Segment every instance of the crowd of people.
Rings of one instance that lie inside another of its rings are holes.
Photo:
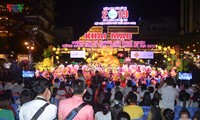
[[[164,80],[160,81],[160,83],[152,84],[143,84],[139,82],[138,85],[133,84],[132,80],[126,80],[126,87],[121,87],[121,81],[114,81],[111,79],[105,79],[97,70],[91,80],[91,84],[87,85],[81,70],[77,72],[77,77],[66,77],[64,81],[57,78],[50,80],[40,77],[24,81],[16,80],[0,83],[0,120],[52,120],[56,119],[61,120],[111,120],[172,120],[176,119],[187,120],[193,119],[194,120],[200,120],[200,103],[200,89],[198,85],[192,86],[185,84],[177,86],[172,78],[168,77]],[[187,108],[196,108],[193,113]],[[176,106],[181,107],[177,114]]]

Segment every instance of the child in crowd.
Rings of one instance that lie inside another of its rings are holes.
[[[190,119],[190,114],[188,110],[186,109],[182,109],[180,112],[180,120],[190,120],[189,117]]]

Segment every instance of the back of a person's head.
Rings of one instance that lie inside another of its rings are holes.
[[[84,93],[85,89],[86,89],[86,85],[85,81],[77,79],[77,80],[72,81],[71,85],[73,90],[74,95],[75,94],[79,94],[79,95]]]
[[[160,83],[156,83],[155,87],[157,90],[160,85]]]
[[[20,96],[20,100],[21,104],[22,105],[27,102],[31,101],[34,97],[33,92],[32,92],[29,90],[23,90]]]
[[[184,84],[184,88],[186,89],[189,89],[189,84]]]
[[[114,99],[121,101],[122,101],[123,97],[123,93],[120,91],[119,91],[115,93],[115,95]]]
[[[189,119],[190,118],[190,114],[188,110],[184,108],[180,111],[179,116],[180,120],[182,117],[186,117]],[[185,116],[185,115],[186,115],[187,116]]]
[[[104,115],[107,114],[110,109],[110,101],[106,99],[105,98],[102,102],[102,110]]]
[[[6,94],[1,94],[0,97],[0,109],[8,109],[9,108],[9,104],[10,104],[9,100]]]
[[[132,86],[132,91],[135,92],[137,92],[137,86],[135,85]]]
[[[77,72],[78,74],[82,74],[82,70],[78,70]]]
[[[143,101],[145,101],[149,103],[150,106],[151,97],[150,92],[145,92],[143,96]]]
[[[147,88],[145,84],[143,84],[142,83],[141,88],[142,91],[147,90]]]
[[[33,80],[32,86],[33,90],[36,94],[43,94],[47,88],[50,88],[50,85],[48,80],[44,78],[36,78],[38,79]]]
[[[154,87],[150,86],[149,85],[148,90],[151,94],[152,93],[154,92]]]
[[[60,88],[61,89],[65,89],[65,82],[61,82],[60,85],[59,89]]]
[[[133,81],[129,80],[127,82],[127,87],[132,87],[132,82]]]
[[[128,94],[127,98],[130,103],[136,103],[137,101],[137,95],[132,92],[129,92],[129,96]]]
[[[55,83],[59,83],[59,79],[57,78],[55,78],[54,81]]]
[[[150,109],[152,116],[152,120],[162,120],[162,115],[161,110],[159,106],[159,99],[155,98],[154,97],[151,101],[151,111]]]
[[[120,86],[120,81],[116,81],[115,84],[115,86]]]
[[[58,88],[54,87],[52,90],[52,97],[55,97],[57,94]]]
[[[131,119],[128,113],[124,112],[119,112],[119,114],[118,114],[116,119],[119,120],[131,120]]]
[[[166,80],[167,85],[172,86],[173,86],[174,82],[173,78],[171,77],[167,77]]]
[[[165,119],[166,120],[174,120],[175,114],[175,112],[171,109],[168,108],[163,111],[163,115]]]
[[[197,110],[194,115],[193,120],[200,120],[200,110]]]
[[[8,89],[5,91],[5,93],[9,98],[13,97],[12,92],[12,90]]]

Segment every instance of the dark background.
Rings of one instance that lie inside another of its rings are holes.
[[[72,26],[74,29],[74,39],[76,40],[86,32],[94,25],[94,22],[98,21],[98,22],[102,21],[101,18],[101,13],[104,7],[127,6],[127,7],[129,11],[129,21],[138,21],[141,16],[141,19],[151,19],[165,17],[172,17],[176,19],[178,23],[179,22],[180,4],[180,0],[57,0],[56,3],[55,10],[56,14],[55,23],[56,26]]]

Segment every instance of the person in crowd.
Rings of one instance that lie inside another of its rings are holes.
[[[60,88],[59,79],[60,78],[55,78],[54,81],[53,86],[57,88]]]
[[[182,105],[185,109],[185,107],[189,107],[190,101],[189,103],[190,98],[190,94],[185,91],[187,90],[181,90],[179,93],[178,99],[181,101],[180,104],[181,107]]]
[[[151,102],[151,97],[150,92],[145,92],[142,100],[139,104],[141,106],[150,106]]]
[[[109,87],[111,90],[114,86],[114,82],[113,82],[111,77],[107,79],[106,85],[105,89],[106,87],[106,91]]]
[[[147,120],[162,120],[162,112],[159,106],[159,100],[155,98],[154,97],[151,101],[151,106],[150,110],[148,114]]]
[[[24,90],[23,90],[20,96],[20,104],[23,105],[23,104],[28,102],[34,99],[35,97],[34,92],[33,92],[30,90],[26,90],[28,89]]]
[[[133,85],[132,88],[133,93],[137,95],[137,102],[141,101],[140,100],[140,97],[137,91],[137,86],[135,85]]]
[[[194,92],[189,85],[190,84],[184,84],[184,88],[186,92],[190,94],[190,97],[192,97],[194,93]]]
[[[153,86],[149,86],[148,89],[149,93],[150,91],[151,99],[153,99],[154,95],[154,87]]]
[[[85,80],[82,70],[78,70],[77,73],[77,79],[79,79],[85,81]]]
[[[9,99],[11,104],[15,104],[15,100],[12,94],[12,91],[9,89],[8,88],[5,92],[5,94],[6,94],[8,99]]]
[[[95,74],[96,75],[91,78],[91,83],[90,88],[91,88],[93,92],[92,103],[93,101],[95,104],[96,100],[95,102],[95,97],[98,97],[94,95],[98,95],[98,93],[102,86],[103,78],[100,74],[100,72],[98,71],[96,71]]]
[[[200,110],[197,110],[194,115],[193,118],[193,120],[200,120]]]
[[[13,111],[9,110],[10,102],[9,97],[8,99],[6,94],[1,94],[0,97],[0,119],[13,120],[15,120],[14,116]]]
[[[164,109],[163,114],[163,116],[164,120],[174,120],[175,114],[175,113],[172,109],[168,108],[166,109]]]
[[[110,105],[111,109],[111,112],[115,119],[116,117],[117,116],[119,112],[121,112],[124,106],[123,97],[123,93],[120,91],[119,91],[115,93],[115,96],[113,100],[111,100],[111,107]]]
[[[125,99],[126,97],[131,90],[132,92],[132,81],[130,80],[127,81],[127,85],[123,90],[123,94]]]
[[[124,106],[123,111],[128,113],[129,114],[131,119],[135,119],[142,118],[144,113],[143,114],[143,110],[142,107],[137,105],[137,96],[133,93],[131,94],[129,94],[128,98],[128,102],[129,100],[130,104],[126,106]]]
[[[86,85],[85,81],[81,80],[76,80],[72,81],[71,85],[74,95],[70,98],[65,99],[61,100],[59,104],[58,115],[58,119],[61,120],[65,120],[65,119],[68,115],[73,109],[78,107],[78,106],[84,102],[82,98],[84,94],[86,91]],[[94,118],[94,111],[91,105],[87,105],[83,107],[74,118],[74,120],[93,120]]]
[[[13,85],[12,90],[11,88],[13,95],[14,96],[19,96],[23,90],[22,80],[17,80]]]
[[[53,104],[57,106],[58,106],[59,102],[59,96],[57,94],[58,88],[55,87],[53,88],[52,89],[51,101],[50,99],[51,103],[52,104]]]
[[[86,91],[83,96],[83,99],[85,103],[92,105],[92,94],[93,94],[91,89],[87,87],[86,90]]]
[[[193,107],[199,107],[200,109],[200,88],[196,85],[194,86],[195,90],[195,93],[193,95]]]
[[[128,113],[121,111],[123,112],[119,112],[119,114],[117,116],[116,120],[131,120],[131,119]]]
[[[12,89],[13,85],[11,80],[9,80],[4,86],[4,90],[11,89]]]
[[[174,110],[175,100],[175,99],[178,94],[177,88],[176,90],[173,86],[174,81],[173,78],[169,77],[167,77],[165,81],[163,80],[160,85],[160,89],[159,87],[158,91],[161,95],[161,98],[160,107],[164,109],[169,108],[173,110]],[[166,85],[164,85],[164,84],[166,80]]]
[[[189,120],[190,118],[190,114],[188,110],[186,109],[182,109],[180,112],[179,118],[180,116],[180,120]]]
[[[112,120],[112,116],[110,110],[110,101],[106,99],[104,99],[102,103],[102,110],[97,112],[95,115],[95,120]]]
[[[112,93],[111,98],[111,100],[113,100],[115,96],[115,93],[119,91],[122,92],[123,90],[123,88],[119,85],[121,84],[120,81],[116,81],[115,84],[115,88],[114,86],[111,90],[111,95]]]
[[[39,120],[52,120],[56,118],[57,112],[57,107],[55,105],[51,104],[50,105],[50,101],[51,93],[49,87],[50,89],[49,83],[50,85],[49,81],[44,78],[37,78],[39,79],[34,79],[32,85],[33,90],[37,95],[35,99],[23,104],[21,108],[20,109],[19,116],[20,120],[31,120],[38,110],[46,104],[47,104],[46,108],[44,110],[41,115],[36,119]]]
[[[139,93],[140,97],[141,101],[142,100],[145,92],[148,92],[147,88],[145,84],[142,84],[141,87],[141,92]]]
[[[64,81],[60,83],[60,86],[58,90],[57,91],[57,95],[61,96],[60,97],[60,99],[65,99],[67,96],[67,91],[65,87],[65,82]]]
[[[110,101],[112,93],[111,95],[111,88],[107,88],[107,90],[104,96],[105,96],[106,99]]]

